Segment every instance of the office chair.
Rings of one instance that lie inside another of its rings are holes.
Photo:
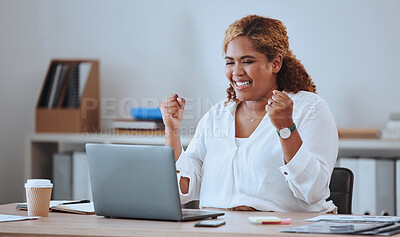
[[[353,173],[350,169],[342,167],[334,167],[329,187],[330,189],[330,197],[326,200],[332,200],[335,205],[337,206],[338,210],[338,214],[352,214],[352,201],[353,187],[354,177]]]
[[[353,188],[354,176],[351,170],[347,168],[341,167],[334,167],[331,178],[331,181],[329,186],[330,190],[330,197],[326,200],[332,200],[334,204],[338,207],[338,214],[351,214],[352,210],[352,200]],[[199,209],[199,201],[195,200],[188,203],[182,205],[182,209],[183,208]]]

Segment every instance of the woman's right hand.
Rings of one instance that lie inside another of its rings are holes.
[[[166,128],[167,129],[174,130],[179,129],[181,121],[182,121],[184,112],[185,100],[186,99],[180,98],[177,94],[173,94],[173,95],[167,98],[161,102],[160,107],[164,124]]]

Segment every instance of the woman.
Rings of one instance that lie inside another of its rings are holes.
[[[251,210],[293,212],[332,212],[337,209],[331,201],[326,201],[330,194],[329,189],[330,177],[337,157],[338,147],[337,128],[328,106],[325,101],[316,94],[316,88],[303,66],[295,57],[290,49],[285,26],[278,20],[253,15],[249,15],[233,23],[226,31],[223,47],[226,62],[225,73],[230,82],[227,101],[222,101],[213,106],[200,120],[195,134],[186,151],[182,149],[179,136],[179,128],[183,115],[185,100],[175,94],[163,101],[160,106],[166,129],[166,144],[174,148],[182,202],[199,199],[201,207],[226,208],[232,210]]]

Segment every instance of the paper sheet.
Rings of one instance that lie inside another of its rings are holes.
[[[17,221],[26,220],[37,219],[41,217],[32,217],[22,216],[10,215],[0,214],[0,222],[4,222]]]

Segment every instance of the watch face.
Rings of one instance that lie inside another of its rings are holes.
[[[290,137],[291,133],[290,129],[288,128],[283,128],[279,131],[281,138],[286,139]]]

